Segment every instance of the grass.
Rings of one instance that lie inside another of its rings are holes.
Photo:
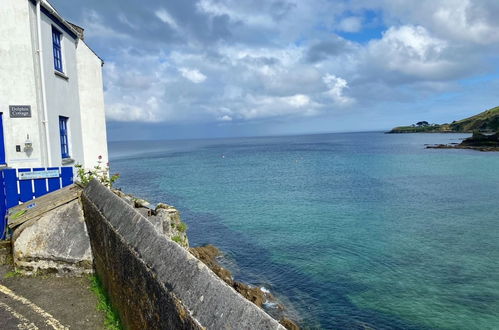
[[[105,313],[105,320],[104,324],[107,330],[122,330],[123,328],[121,322],[117,313],[110,303],[110,299],[105,291],[101,281],[95,274],[90,277],[91,285],[91,291],[98,297],[98,302],[97,309]]]
[[[186,223],[182,222],[181,221],[178,225],[177,223],[177,230],[183,233],[184,232],[186,232],[187,228],[188,228]]]
[[[15,270],[7,272],[4,276],[5,279],[11,278],[19,276],[23,275],[22,274],[21,272],[17,270]]]
[[[173,236],[171,239],[175,242],[179,244],[180,244],[184,241],[183,240],[180,236]]]

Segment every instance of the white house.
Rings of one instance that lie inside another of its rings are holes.
[[[103,61],[84,43],[83,29],[66,21],[46,0],[2,0],[0,7],[0,97],[0,165],[16,168],[56,167],[79,164],[87,168],[95,166],[100,155],[102,163],[107,163],[108,158],[102,76]]]

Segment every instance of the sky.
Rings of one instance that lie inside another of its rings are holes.
[[[434,123],[451,122],[499,105],[499,1],[495,0],[243,0],[172,0],[168,1],[50,0],[60,14],[68,20],[85,28],[85,41],[105,62],[103,70],[108,135],[110,140],[200,138],[387,130],[392,127],[424,120]]]

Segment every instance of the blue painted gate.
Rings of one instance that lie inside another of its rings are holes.
[[[7,223],[6,218],[7,210],[10,208],[57,190],[73,183],[73,167],[56,167],[54,168],[15,169],[6,169],[0,170],[0,240],[5,238]],[[28,175],[37,174],[32,172],[48,171],[46,170],[58,171],[58,177],[29,179]],[[21,177],[26,174],[27,179]]]

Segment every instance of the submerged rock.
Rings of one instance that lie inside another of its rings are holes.
[[[300,328],[295,322],[289,319],[285,318],[284,318],[278,322],[286,328],[286,329],[291,330],[299,330]]]

